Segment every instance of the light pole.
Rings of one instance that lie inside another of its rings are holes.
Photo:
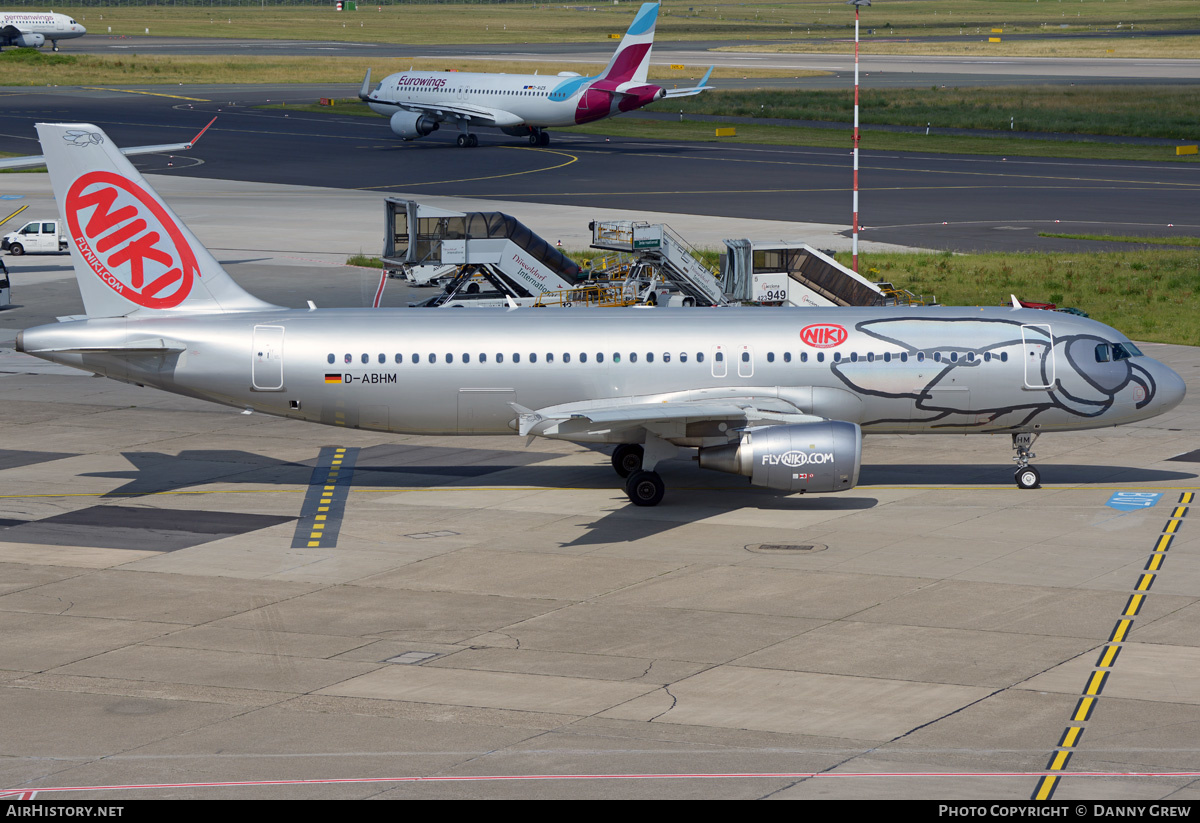
[[[860,134],[859,129],[859,7],[864,6],[871,6],[871,0],[847,0],[847,4],[855,6],[855,49],[854,72],[854,113],[853,136],[853,220],[852,243],[853,271],[858,272],[858,245],[859,223],[858,219],[859,209],[858,199],[859,151]]]

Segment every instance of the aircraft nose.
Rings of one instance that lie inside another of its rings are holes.
[[[1159,363],[1154,375],[1156,384],[1157,400],[1156,404],[1160,413],[1174,408],[1180,404],[1186,395],[1187,387],[1181,376],[1168,366]]]

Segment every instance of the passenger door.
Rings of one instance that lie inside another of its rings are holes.
[[[252,371],[252,389],[259,391],[283,391],[283,347],[284,327],[260,325],[254,327]]]
[[[1022,349],[1024,364],[1024,384],[1027,389],[1050,389],[1055,385],[1055,368],[1054,345],[1051,327],[1047,324],[1022,325]]]

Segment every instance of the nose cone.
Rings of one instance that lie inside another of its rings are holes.
[[[1181,376],[1168,366],[1160,363],[1156,363],[1157,368],[1153,372],[1156,383],[1156,394],[1154,405],[1159,414],[1171,410],[1180,404],[1186,395],[1187,388]]]
[[[87,29],[84,26],[76,24],[76,27],[79,33],[82,35],[87,33]]]

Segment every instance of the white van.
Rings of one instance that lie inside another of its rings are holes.
[[[0,249],[16,256],[28,253],[64,253],[68,251],[68,237],[58,220],[31,221],[17,231],[6,235],[0,241]]]

